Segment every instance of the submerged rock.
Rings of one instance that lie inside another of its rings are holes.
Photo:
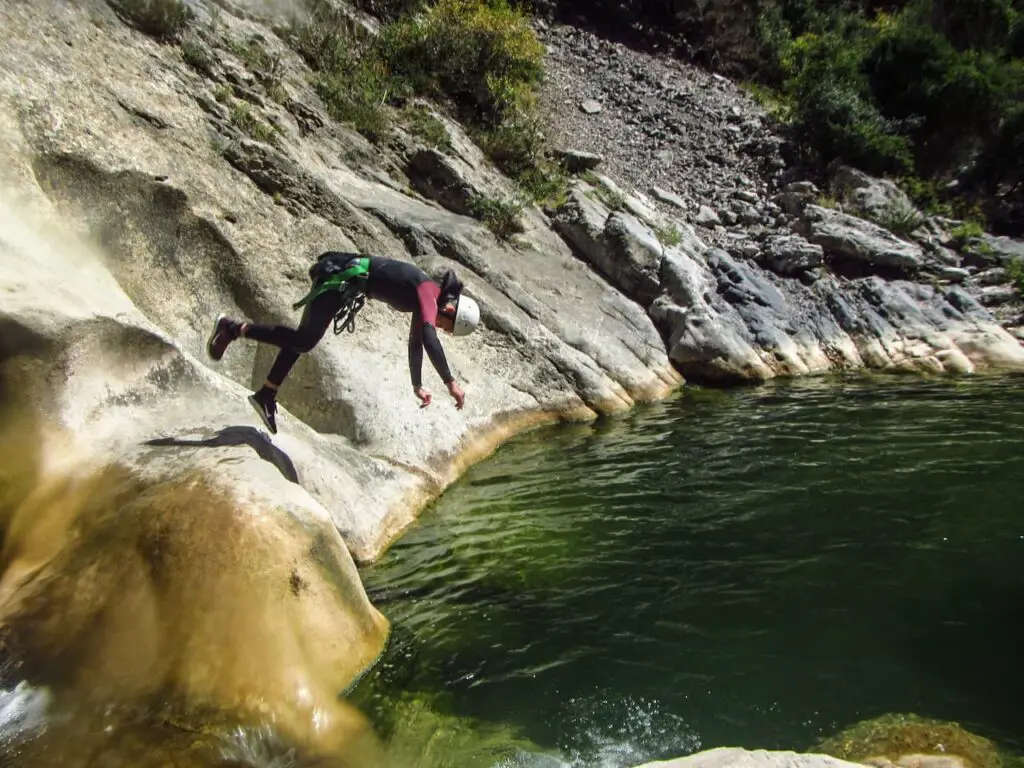
[[[905,768],[957,768],[961,765],[967,768],[1002,768],[1004,764],[1000,751],[992,741],[972,733],[957,723],[926,718],[911,714],[891,714],[858,723],[816,745],[815,750],[846,760],[876,765],[890,763]]]

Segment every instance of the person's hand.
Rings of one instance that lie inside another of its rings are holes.
[[[432,401],[432,396],[430,391],[421,386],[414,389],[415,396],[421,400],[421,408],[424,408],[430,405]]]
[[[463,409],[465,400],[465,394],[454,379],[447,384],[449,394],[455,399],[456,407],[459,410]]]

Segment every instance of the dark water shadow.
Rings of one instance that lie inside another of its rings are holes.
[[[188,439],[173,437],[158,438],[147,441],[143,444],[151,446],[202,447],[226,447],[247,445],[253,449],[259,457],[275,466],[287,480],[299,485],[298,475],[293,462],[285,452],[272,443],[267,434],[250,426],[230,426],[222,429],[209,438],[201,439]]]

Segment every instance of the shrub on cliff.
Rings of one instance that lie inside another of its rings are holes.
[[[1015,259],[1010,262],[1007,271],[1015,290],[1020,298],[1024,299],[1024,259]]]
[[[109,4],[121,17],[141,31],[162,40],[173,40],[183,31],[186,25],[193,17],[192,11],[180,0],[108,0]]]
[[[316,72],[316,88],[335,118],[351,124],[370,139],[379,139],[388,131],[388,103],[418,94],[450,107],[497,166],[518,181],[533,200],[553,204],[561,198],[565,179],[545,158],[536,110],[536,94],[543,75],[543,49],[524,14],[504,0],[442,0],[422,6],[407,2],[383,3],[391,10],[412,7],[416,9],[385,25],[377,39],[361,33],[357,24],[326,0],[313,0],[308,22],[293,25],[289,35],[296,49]]]
[[[404,80],[418,93],[451,101],[470,122],[496,127],[520,110],[531,108],[536,87],[543,76],[543,48],[535,36],[524,14],[511,8],[506,0],[438,0],[419,14],[406,16],[386,28],[381,40],[381,49],[393,75]]]
[[[309,16],[304,22],[294,21],[289,29],[281,31],[315,73],[314,86],[333,119],[351,125],[370,140],[379,140],[385,133],[389,124],[384,106],[393,89],[390,76],[373,40],[360,32],[353,20],[328,0],[312,0],[309,5]]]

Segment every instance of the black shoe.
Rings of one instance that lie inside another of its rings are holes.
[[[275,414],[276,416],[276,402],[274,398],[263,396],[260,391],[249,396],[248,400],[264,422],[271,434],[277,434]]]
[[[216,361],[220,361],[230,343],[240,337],[241,324],[224,315],[219,315],[215,322],[214,328],[208,340],[207,349],[209,356]]]

